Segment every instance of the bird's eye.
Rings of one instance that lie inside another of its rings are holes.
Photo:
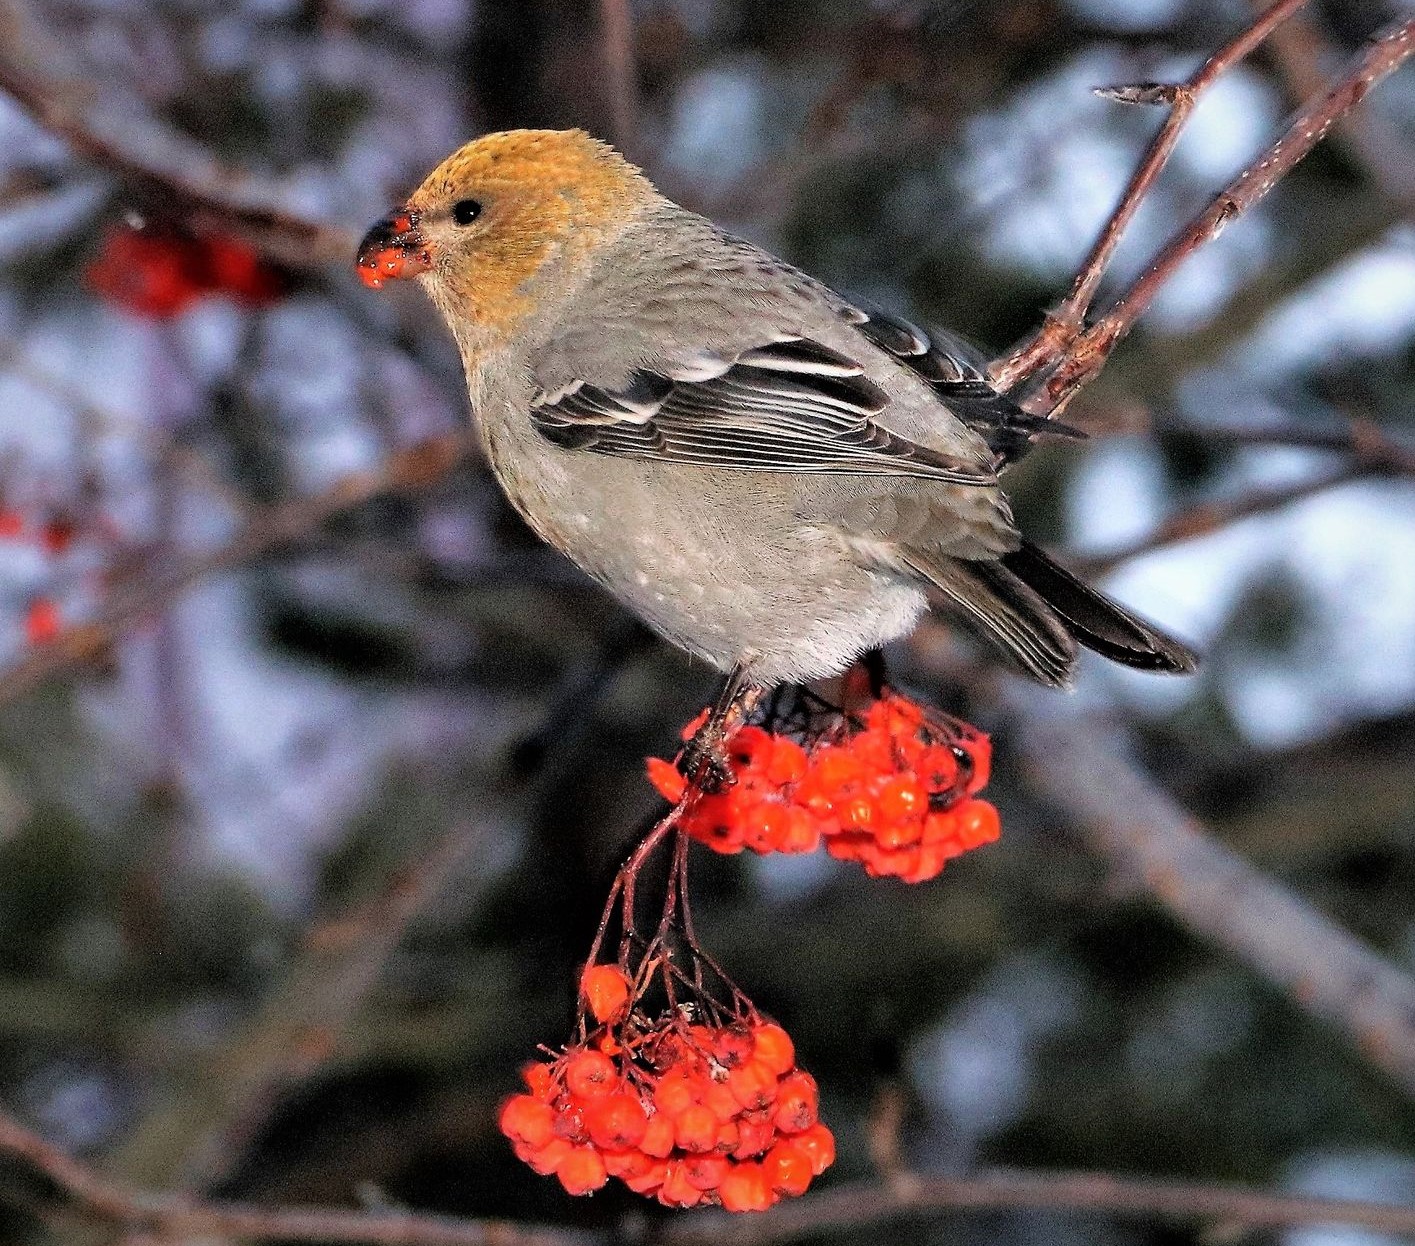
[[[478,201],[471,199],[465,199],[454,203],[452,210],[452,216],[455,223],[459,226],[468,226],[481,215],[482,206]]]

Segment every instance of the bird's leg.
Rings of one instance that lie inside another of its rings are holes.
[[[701,790],[711,792],[723,790],[734,783],[724,745],[730,730],[752,711],[763,691],[748,682],[748,665],[738,662],[729,673],[717,701],[708,718],[686,743],[677,764],[681,773]]]

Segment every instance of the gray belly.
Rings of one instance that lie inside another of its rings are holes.
[[[515,446],[488,429],[487,446],[491,463],[508,495],[532,527],[670,641],[723,670],[745,660],[761,685],[810,680],[841,671],[862,651],[909,632],[927,603],[920,588],[901,577],[862,566],[839,531],[801,519],[800,490],[812,482],[765,473],[715,471],[563,451],[531,432],[529,439],[503,428]]]

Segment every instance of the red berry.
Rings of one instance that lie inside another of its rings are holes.
[[[765,1064],[754,1059],[729,1071],[727,1078],[727,1085],[733,1097],[743,1110],[754,1110],[766,1107],[776,1099],[778,1086],[776,1074]]]
[[[742,1117],[737,1122],[739,1139],[737,1145],[732,1152],[734,1158],[740,1160],[750,1159],[761,1154],[771,1146],[776,1137],[775,1126],[764,1112]]]
[[[720,1185],[732,1166],[731,1161],[724,1155],[711,1153],[690,1156],[682,1161],[685,1180],[696,1189],[707,1191],[715,1189]]]
[[[636,1164],[628,1171],[620,1174],[625,1185],[635,1193],[644,1194],[656,1194],[663,1183],[669,1170],[669,1161],[661,1158],[647,1158],[643,1165]]]
[[[517,1155],[536,1172],[543,1176],[556,1172],[559,1166],[574,1150],[574,1145],[564,1138],[554,1137],[542,1147],[532,1149],[525,1143],[517,1147]]]
[[[593,1143],[602,1150],[619,1150],[637,1146],[642,1142],[648,1126],[648,1116],[636,1095],[626,1092],[617,1092],[592,1101],[584,1110],[584,1125]]]
[[[810,1159],[813,1175],[819,1175],[835,1161],[835,1146],[834,1137],[826,1126],[819,1123],[792,1138],[793,1144],[801,1148]]]
[[[658,1112],[648,1118],[644,1134],[638,1145],[640,1150],[646,1155],[657,1158],[667,1158],[672,1152],[675,1145],[675,1132],[674,1121],[663,1112]]]
[[[586,968],[581,979],[581,994],[595,1020],[601,1023],[616,1019],[627,1010],[630,994],[630,982],[625,973],[617,965],[593,965]]]
[[[774,784],[781,786],[798,783],[804,778],[809,768],[809,759],[805,750],[801,745],[786,737],[778,737],[766,768],[767,778]]]
[[[816,1124],[818,1108],[818,1092],[813,1078],[808,1074],[798,1070],[782,1080],[779,1087],[772,1119],[777,1129],[786,1133],[798,1133]]]
[[[645,763],[647,776],[652,786],[669,802],[676,805],[683,797],[687,790],[687,779],[672,763],[656,757],[649,757]]]
[[[557,1165],[556,1174],[566,1192],[572,1195],[584,1195],[602,1188],[608,1180],[608,1173],[603,1159],[593,1147],[583,1146],[573,1148]]]
[[[718,1189],[719,1198],[725,1211],[734,1212],[763,1211],[770,1207],[776,1200],[761,1163],[745,1162],[736,1165],[727,1173]]]
[[[521,1141],[532,1147],[542,1147],[554,1137],[554,1110],[547,1102],[529,1095],[516,1095],[507,1099],[503,1104],[499,1114],[498,1122],[501,1132],[511,1139]]]
[[[608,1094],[613,1088],[619,1075],[613,1061],[601,1052],[594,1050],[581,1050],[569,1058],[564,1070],[564,1083],[571,1094],[581,1099],[588,1099]]]
[[[766,1179],[771,1189],[779,1195],[799,1196],[807,1190],[815,1173],[812,1158],[805,1148],[790,1140],[783,1140],[776,1143],[763,1158],[761,1162]]]
[[[753,1027],[753,1058],[762,1063],[775,1075],[782,1076],[795,1066],[794,1044],[785,1029],[771,1022],[765,1022]]]
[[[711,1109],[703,1104],[694,1104],[678,1114],[674,1123],[676,1144],[679,1149],[689,1152],[709,1152],[716,1147],[720,1121]]]
[[[973,799],[966,802],[956,810],[959,844],[966,850],[997,840],[1000,834],[1000,821],[995,807],[987,802]]]
[[[33,645],[45,644],[54,640],[62,629],[62,623],[59,608],[53,600],[48,598],[37,598],[28,607],[24,621],[24,628],[27,641]]]
[[[697,1205],[703,1198],[703,1191],[694,1186],[688,1179],[684,1161],[680,1160],[669,1160],[667,1164],[665,1175],[658,1191],[658,1199],[663,1205],[686,1208]]]

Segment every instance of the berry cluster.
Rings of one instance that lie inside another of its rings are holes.
[[[933,716],[905,697],[889,691],[871,704],[861,719],[840,718],[828,729],[802,741],[755,726],[738,728],[725,745],[734,784],[726,790],[697,795],[682,814],[681,829],[720,852],[811,852],[823,842],[831,856],[859,861],[871,876],[894,876],[913,883],[936,877],[948,859],[998,838],[1000,827],[995,807],[974,797],[988,783],[991,749],[987,736],[958,721]],[[650,758],[647,774],[662,796],[676,803],[687,793],[688,782],[672,763]]]
[[[253,248],[238,240],[219,236],[195,235],[175,227],[151,226],[139,229],[125,226],[111,229],[85,275],[89,285],[103,300],[146,318],[165,319],[178,315],[203,297],[223,293],[248,306],[267,305],[285,292],[285,275],[265,262]]]
[[[54,640],[64,628],[66,608],[72,609],[75,594],[69,591],[77,578],[89,589],[88,577],[64,561],[77,544],[112,537],[101,517],[85,515],[63,508],[46,506],[40,515],[28,513],[19,506],[0,499],[0,553],[10,549],[25,549],[36,555],[45,568],[50,591],[36,592],[26,584],[25,603],[18,615],[18,629],[27,645],[42,645]],[[55,590],[61,592],[65,602],[52,594]]]
[[[671,1009],[653,1022],[630,1012],[629,977],[615,966],[594,966],[586,973],[581,992],[596,1019],[623,1018],[621,1025],[603,1027],[550,1062],[534,1062],[523,1071],[528,1092],[512,1096],[502,1105],[498,1124],[519,1157],[541,1175],[554,1174],[569,1194],[589,1194],[616,1177],[630,1189],[674,1208],[716,1204],[731,1212],[765,1210],[784,1196],[800,1195],[834,1159],[834,1137],[818,1119],[815,1079],[796,1067],[793,1042],[782,1028],[751,1014],[727,1024],[693,1024],[681,1009]]]

